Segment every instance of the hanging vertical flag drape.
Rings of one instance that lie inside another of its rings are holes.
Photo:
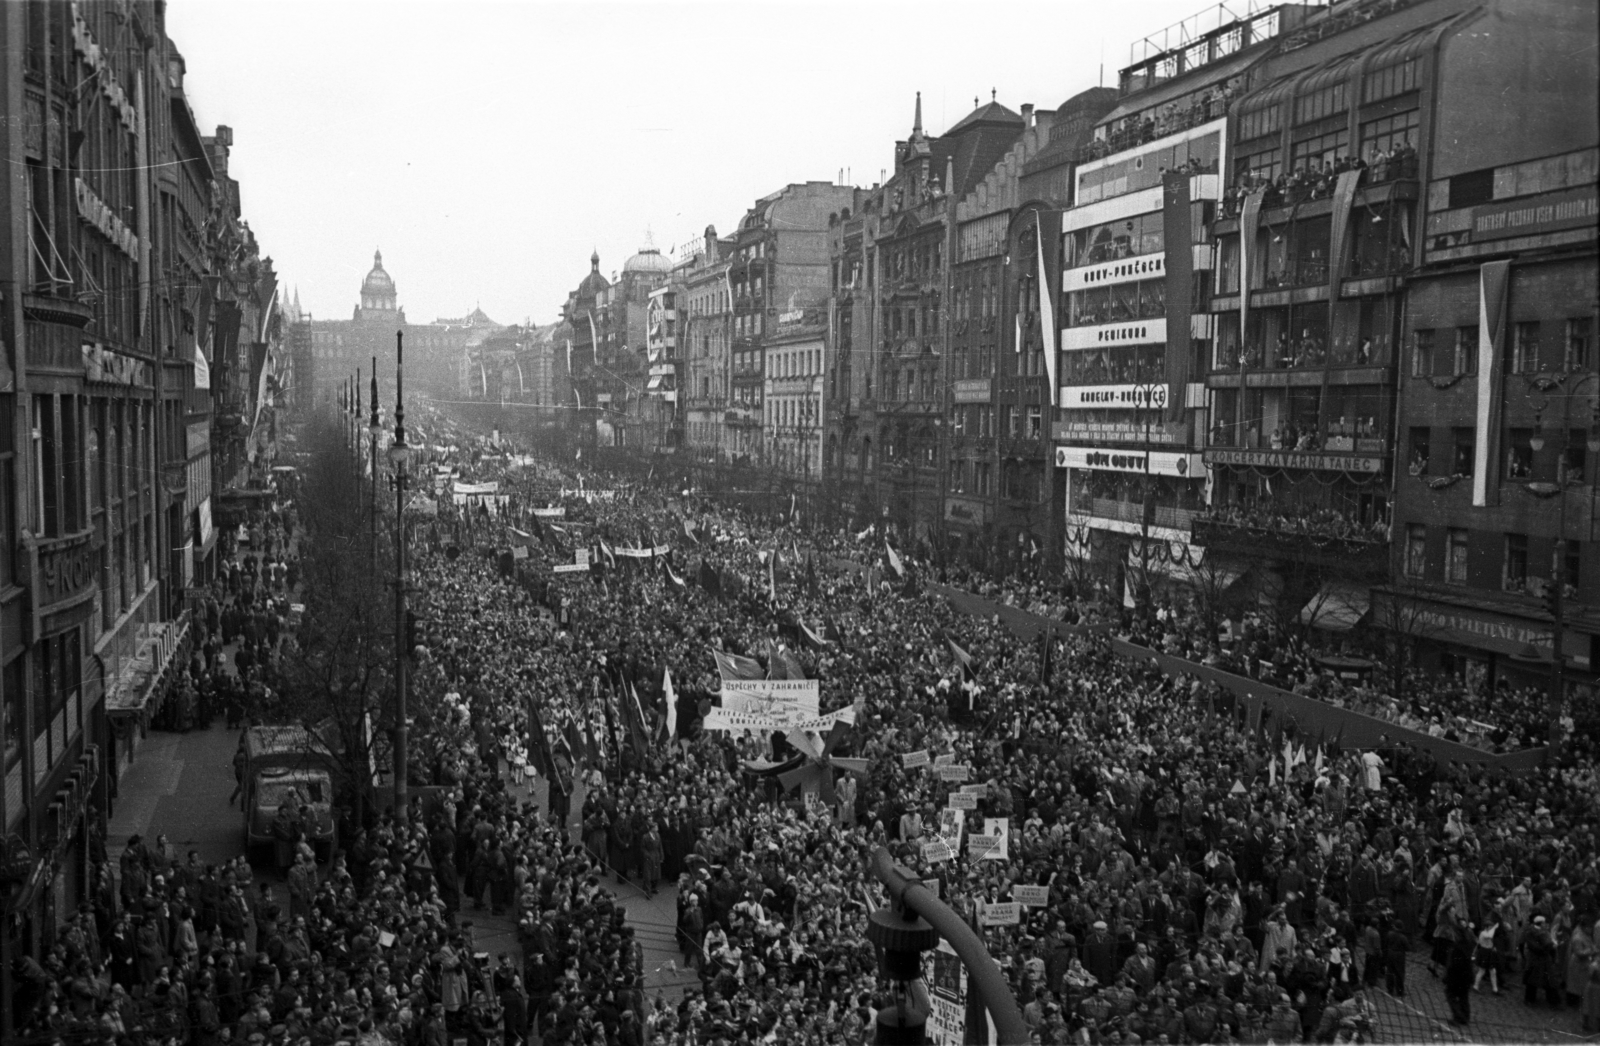
[[[1056,332],[1050,276],[1046,266],[1046,257],[1043,247],[1045,237],[1042,215],[1036,211],[1038,288],[1042,347],[1047,378],[1050,403],[1053,407],[1058,404],[1059,391],[1057,383]]]

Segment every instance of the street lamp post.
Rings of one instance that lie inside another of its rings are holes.
[[[377,367],[377,358],[375,354],[372,358],[371,386],[370,395],[371,409],[369,427],[371,486],[370,491],[369,516],[369,553],[372,575],[377,577],[377,484],[379,472],[377,456],[381,430],[376,373]]]
[[[1552,392],[1562,401],[1562,423],[1560,435],[1560,451],[1553,484],[1531,482],[1525,485],[1530,492],[1542,497],[1560,497],[1557,535],[1552,547],[1546,604],[1552,618],[1552,653],[1548,700],[1548,753],[1552,763],[1559,759],[1562,736],[1561,721],[1565,705],[1565,657],[1563,651],[1565,588],[1566,516],[1567,498],[1565,469],[1572,440],[1570,425],[1571,405],[1577,394],[1591,379],[1600,378],[1600,371],[1585,374],[1569,388],[1563,388],[1568,372],[1552,377],[1544,374],[1530,382],[1535,406],[1535,427],[1528,444],[1534,452],[1543,451],[1547,441],[1542,424],[1543,413],[1549,408]],[[1600,454],[1600,399],[1596,401],[1585,443],[1591,458]],[[1593,531],[1593,494],[1596,484],[1591,484],[1590,526]]]
[[[393,793],[396,816],[404,817],[408,804],[408,658],[411,652],[406,648],[407,584],[407,546],[404,515],[408,475],[406,467],[412,450],[406,443],[403,398],[403,331],[396,331],[396,401],[394,442],[387,454],[393,467],[396,498],[395,660],[395,724],[393,736],[394,783]]]

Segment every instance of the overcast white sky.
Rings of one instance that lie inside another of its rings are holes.
[[[463,315],[477,303],[497,322],[552,322],[597,248],[608,277],[651,236],[664,253],[713,224],[726,235],[755,199],[794,181],[835,179],[847,167],[855,184],[869,187],[892,162],[892,143],[910,130],[915,91],[923,92],[925,129],[935,135],[970,111],[974,97],[1051,108],[1100,79],[1113,86],[1134,41],[1205,9],[1204,0],[989,0],[851,3],[482,0],[170,0],[167,28],[187,61],[187,93],[205,134],[221,122],[234,127],[233,174],[240,182],[245,216],[287,285],[318,318],[348,318],[377,246],[412,322]]]

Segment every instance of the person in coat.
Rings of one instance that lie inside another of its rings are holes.
[[[661,878],[663,849],[659,831],[654,823],[648,823],[640,841],[640,848],[642,859],[644,884],[647,896],[655,896]]]

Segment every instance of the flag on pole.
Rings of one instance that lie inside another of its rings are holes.
[[[551,746],[535,700],[529,700],[530,747],[538,762],[537,769],[550,780],[555,780],[555,766]]]
[[[902,561],[890,544],[886,540],[886,548],[890,565],[897,575],[903,578],[905,575],[905,570]]]
[[[671,584],[678,588],[686,588],[686,582],[674,572],[670,563],[664,560],[662,561]]]
[[[666,710],[664,721],[666,731],[669,738],[675,739],[681,731],[681,726],[678,721],[677,710],[677,700],[669,666],[664,669],[663,688]]]
[[[767,558],[767,583],[769,602],[773,604],[777,603],[775,583],[775,566],[777,559],[777,552],[775,548]]]
[[[719,650],[712,651],[722,682],[763,679],[764,674],[759,662],[749,658]]]
[[[632,681],[628,680],[626,684],[626,692],[623,696],[624,717],[627,722],[628,736],[637,756],[642,759],[650,750],[649,733],[640,701]]]

